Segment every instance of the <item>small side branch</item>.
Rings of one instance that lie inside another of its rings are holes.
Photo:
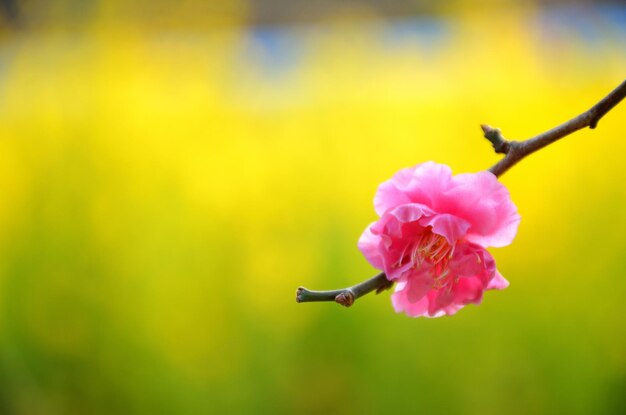
[[[499,177],[524,158],[529,155],[574,132],[587,127],[594,129],[597,125],[600,119],[618,104],[626,97],[626,80],[604,98],[587,111],[568,121],[550,130],[524,141],[508,141],[502,135],[499,129],[494,128],[487,125],[481,125],[485,136],[493,145],[496,152],[505,154],[505,157],[488,170],[498,177]]]
[[[334,301],[346,307],[350,307],[356,299],[375,290],[377,294],[391,287],[394,282],[387,280],[385,273],[381,273],[370,279],[351,287],[338,290],[322,291],[312,291],[302,287],[298,287],[296,294],[296,302],[307,302]]]
[[[484,137],[488,139],[492,144],[495,152],[499,154],[504,154],[509,153],[511,142],[507,141],[501,133],[500,129],[494,128],[488,125],[482,124],[481,123],[481,127],[484,133]]]

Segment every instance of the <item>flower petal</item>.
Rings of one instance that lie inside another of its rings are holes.
[[[398,206],[388,211],[385,215],[390,215],[397,219],[399,222],[404,223],[416,222],[420,219],[426,216],[431,216],[435,215],[435,212],[427,206],[417,203],[410,203]]]
[[[486,289],[489,290],[494,289],[501,290],[507,288],[509,285],[509,281],[508,281],[496,270],[494,275],[492,279],[490,281]]]
[[[476,244],[464,242],[457,245],[449,264],[451,272],[458,277],[462,277],[483,276],[485,285],[493,276],[496,270],[493,258],[487,250]]]
[[[452,181],[454,185],[446,193],[447,204],[441,207],[443,212],[449,213],[467,220],[472,225],[468,230],[467,240],[485,247],[491,246],[500,247],[510,244],[515,236],[521,219],[516,207],[511,200],[509,193],[505,186],[501,184],[493,174],[485,171],[473,174],[460,174],[453,177]]]
[[[407,286],[406,291],[406,298],[408,302],[412,304],[417,302],[423,298],[433,287],[433,280],[432,276],[429,276],[427,267],[424,267],[420,272],[415,275],[409,277]]]
[[[374,267],[378,269],[383,269],[383,260],[381,250],[380,248],[381,240],[380,236],[373,234],[371,230],[371,224],[362,234],[359,240],[357,245],[359,249],[363,254],[370,264]]]
[[[422,218],[419,222],[423,227],[431,226],[434,233],[444,236],[450,245],[454,244],[465,236],[471,224],[467,221],[458,217],[448,214],[436,214],[432,216]]]
[[[454,289],[454,303],[464,306],[471,303],[478,304],[482,301],[483,294],[485,287],[481,278],[476,276],[474,277],[466,277],[460,278]]]
[[[408,301],[406,285],[403,287],[398,285],[395,292],[391,295],[392,304],[395,311],[399,313],[403,312],[410,317],[428,316],[428,308],[429,300],[425,295],[422,299],[412,303]]]
[[[403,204],[410,203],[420,203],[432,207],[436,206],[438,200],[446,189],[450,186],[452,175],[451,169],[445,165],[432,162],[425,162],[414,167],[401,170],[390,179],[382,183],[379,187],[374,199],[374,205],[376,213],[381,216],[387,211]]]

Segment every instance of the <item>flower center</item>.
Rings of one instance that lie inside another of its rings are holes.
[[[409,262],[417,269],[427,262],[432,266],[433,284],[433,288],[438,289],[447,286],[450,290],[458,278],[450,278],[449,273],[450,272],[448,264],[454,253],[455,244],[450,244],[444,236],[433,233],[430,228],[423,231],[421,235],[413,243],[408,245],[406,250],[401,257],[397,265],[398,267]]]
[[[444,262],[446,266],[448,261],[451,258],[454,251],[454,244],[450,245],[445,237],[434,233],[429,230],[425,230],[412,246],[411,257],[412,262],[418,267],[427,260],[434,265],[438,265]]]

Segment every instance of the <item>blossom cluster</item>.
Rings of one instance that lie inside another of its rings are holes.
[[[374,201],[375,209],[380,218],[364,231],[358,243],[359,248],[373,266],[384,271],[389,280],[397,283],[391,300],[395,310],[413,317],[434,317],[453,314],[469,303],[480,304],[485,290],[506,288],[508,283],[496,268],[495,261],[486,248],[510,245],[516,234],[520,218],[507,190],[490,171],[453,176],[449,166],[427,162],[400,171],[379,186]]]

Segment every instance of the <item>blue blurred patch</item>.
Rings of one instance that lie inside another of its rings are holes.
[[[539,25],[543,31],[551,35],[569,38],[573,35],[583,46],[592,47],[598,46],[607,40],[607,35],[611,36],[616,34],[618,38],[623,36],[626,41],[626,6],[617,4],[591,5],[582,6],[572,5],[554,6],[547,9],[539,16]],[[624,42],[622,52],[626,52],[626,42]],[[546,41],[550,41],[549,37]]]
[[[260,71],[266,76],[275,77],[279,77],[297,67],[299,60],[302,55],[302,51],[304,43],[293,29],[274,27],[253,28],[249,33],[250,38],[249,49],[245,52],[253,57],[252,61],[259,66]]]
[[[412,18],[408,19],[402,19],[393,21],[387,25],[384,31],[382,40],[385,45],[390,46],[395,46],[408,43],[413,43],[428,48],[435,46],[444,39],[449,32],[448,27],[444,19],[426,18]]]
[[[583,47],[596,48],[608,39],[606,35],[626,38],[626,5],[616,4],[606,4],[598,6],[558,5],[543,9],[537,18],[536,23],[541,35],[541,42],[553,40],[575,38]],[[259,73],[271,80],[279,79],[298,67],[302,57],[306,52],[306,38],[317,35],[324,31],[324,27],[316,25],[298,26],[279,26],[251,28],[248,33],[248,43],[244,51],[245,61],[257,66]],[[425,52],[437,50],[440,45],[450,34],[450,23],[444,19],[432,17],[411,17],[392,20],[383,24],[380,33],[380,42],[387,48],[414,46]],[[626,41],[624,47],[618,53],[626,53]]]
[[[611,27],[618,31],[623,38],[624,43],[623,44],[625,51],[626,49],[626,5],[610,4],[606,4],[598,7],[599,12],[606,21],[610,22]]]

